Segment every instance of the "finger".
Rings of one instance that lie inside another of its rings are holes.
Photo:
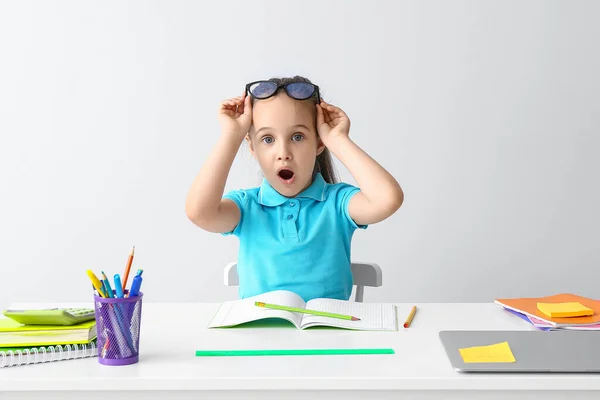
[[[224,110],[226,109],[231,110],[232,108],[235,109],[235,105],[227,102],[222,102],[220,105],[220,110]]]
[[[326,101],[323,100],[322,102],[324,107],[325,108],[329,110],[332,109],[337,108],[331,104],[326,102]]]
[[[235,116],[238,117],[242,115],[246,115],[250,117],[252,109],[251,104],[251,100],[249,96],[241,96],[239,102],[240,100],[240,103],[236,105],[236,112]]]
[[[337,110],[340,110],[339,107],[337,107],[331,104],[324,101],[323,102],[325,105],[325,107],[327,110],[337,112]]]
[[[327,109],[321,108],[323,109],[324,121],[329,124],[331,122],[331,118],[330,114]]]
[[[337,114],[339,118],[347,119],[348,117],[347,115],[342,109],[338,108],[337,110]]]
[[[327,109],[332,112],[336,112],[340,109],[338,107],[331,105],[327,105]]]
[[[242,111],[242,113],[246,115],[251,116],[252,112],[252,105],[250,96],[246,96],[244,100]]]
[[[235,111],[230,109],[220,109],[219,111],[219,115],[220,114],[226,115],[230,117],[234,117],[235,113]]]
[[[245,98],[242,96],[241,96],[236,100],[236,104],[239,110],[241,110],[240,113],[243,113],[245,102]]]
[[[329,105],[328,104],[327,108],[332,118],[332,119],[337,118],[343,118],[347,117],[344,111],[340,108],[335,106]]]

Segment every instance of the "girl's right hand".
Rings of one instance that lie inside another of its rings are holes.
[[[249,95],[248,97],[245,92],[242,96],[224,100],[219,107],[218,116],[218,120],[221,125],[223,133],[235,135],[241,139],[245,137],[249,131],[252,120],[252,108]]]

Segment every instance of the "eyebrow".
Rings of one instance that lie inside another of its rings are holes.
[[[307,130],[311,130],[308,127],[302,124],[298,124],[291,127],[294,128],[303,128]],[[255,134],[258,135],[259,133],[260,132],[264,130],[269,130],[274,128],[268,127],[263,127],[259,129],[258,129]]]

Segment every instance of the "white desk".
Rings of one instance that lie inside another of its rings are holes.
[[[411,327],[397,332],[362,332],[339,330],[297,330],[293,328],[239,328],[224,330],[207,330],[206,326],[219,304],[144,303],[142,313],[140,363],[118,367],[100,365],[96,358],[5,368],[0,369],[0,399],[84,399],[88,400],[209,398],[232,399],[319,399],[323,398],[352,399],[408,398],[413,399],[561,399],[570,398],[585,399],[600,399],[600,376],[593,374],[467,374],[456,372],[451,368],[438,337],[439,329],[487,329],[524,330],[531,329],[526,323],[491,304],[421,304]],[[304,348],[308,347],[392,347],[397,354],[391,355],[264,357],[195,357],[195,349]],[[399,304],[399,313],[402,322],[412,305]],[[196,316],[188,324],[178,324],[177,315]],[[17,306],[49,306],[36,304],[18,304]]]

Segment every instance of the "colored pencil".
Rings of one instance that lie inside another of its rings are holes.
[[[302,313],[322,316],[341,319],[348,320],[357,321],[361,320],[359,318],[352,316],[326,312],[306,309],[297,308],[279,305],[266,303],[262,302],[255,302],[255,305],[261,307],[273,309],[283,310]]]
[[[417,308],[416,306],[413,306],[409,315],[406,320],[404,324],[404,328],[408,328],[410,325],[413,319],[416,312]]]
[[[123,278],[122,289],[125,293],[129,272],[130,274],[130,270],[133,260],[134,256],[135,246],[133,246],[132,250],[128,258],[128,261],[126,267],[125,273]]]

